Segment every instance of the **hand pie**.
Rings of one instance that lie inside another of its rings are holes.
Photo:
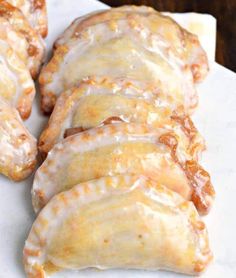
[[[136,124],[119,123],[91,129],[71,136],[58,143],[49,153],[45,161],[36,173],[32,190],[33,207],[37,211],[41,208],[56,194],[72,187],[78,183],[105,176],[111,176],[119,174],[143,174],[160,182],[181,195],[186,199],[193,201],[200,213],[207,213],[211,206],[214,196],[214,190],[211,184],[209,174],[200,167],[196,161],[192,160],[188,160],[189,156],[185,152],[174,133],[164,129],[152,128],[146,125]]]
[[[43,41],[39,34],[32,28],[23,14],[15,7],[11,5],[7,2],[3,0],[0,0],[0,17],[7,19],[12,26],[15,32],[19,33],[20,35],[24,37],[27,42],[27,65],[33,78],[37,76],[44,57],[45,46]]]
[[[12,48],[10,47],[8,43],[0,39],[0,70],[1,74],[0,83],[0,96],[11,104],[16,107],[20,114],[23,119],[27,119],[31,112],[32,103],[35,95],[35,88],[34,83],[27,68],[23,61],[19,58]]]
[[[16,7],[19,8],[28,20],[33,28],[43,37],[47,36],[48,29],[47,24],[47,17],[46,4],[45,0],[39,0],[35,1],[29,0],[6,0],[7,2]]]
[[[46,277],[56,271],[67,269],[81,270],[90,267],[95,267],[100,269],[119,268],[154,270],[162,269],[196,275],[205,270],[212,258],[212,254],[209,247],[207,231],[193,204],[172,191],[161,185],[144,177],[130,176],[106,177],[77,185],[70,190],[56,195],[40,213],[33,225],[24,248],[24,265],[28,277]]]
[[[192,158],[197,159],[205,146],[204,141],[194,126],[190,118],[186,116],[180,117],[174,116],[173,109],[162,96],[158,89],[149,85],[145,89],[141,89],[139,82],[132,80],[123,79],[97,78],[88,79],[80,83],[78,87],[74,87],[61,94],[57,100],[55,107],[46,128],[40,137],[39,144],[39,150],[45,156],[55,144],[59,142],[64,138],[68,136],[91,128],[118,121],[142,123],[145,123],[157,128],[162,127],[172,130],[179,136],[179,144],[180,142]]]
[[[34,169],[36,163],[37,147],[36,141],[34,137],[27,131],[22,122],[19,116],[17,111],[6,102],[0,98],[0,147],[1,151],[0,162],[0,173],[10,178],[15,181],[19,181],[24,179],[31,174]]]
[[[84,78],[91,76],[110,76],[114,78],[122,78],[126,77],[148,83],[155,84],[166,97],[169,103],[175,103],[177,112],[188,114],[196,107],[198,98],[193,83],[193,76],[183,42],[185,37],[178,26],[167,18],[153,14],[153,20],[146,18],[135,13],[120,19],[107,21],[87,27],[66,43],[57,47],[51,60],[44,68],[40,75],[39,81],[41,89],[42,99],[41,105],[44,113],[50,113],[54,107],[56,99],[63,91],[76,85]],[[161,23],[161,29],[166,30],[165,36],[156,29]],[[168,23],[166,29],[163,27],[166,20]],[[205,57],[204,50],[201,54]],[[170,26],[174,27],[169,30]]]
[[[135,17],[138,23],[141,20],[148,20],[149,22],[148,27],[154,32],[160,35],[166,40],[171,42],[176,49],[181,48],[185,48],[185,58],[191,69],[195,83],[203,80],[208,72],[208,66],[207,57],[199,42],[197,36],[182,28],[171,18],[163,15],[150,7],[144,6],[124,6],[102,11],[98,11],[76,19],[65,31],[54,44],[54,48],[55,48],[68,42],[69,40],[77,37],[81,31],[90,26],[111,20],[116,20],[129,17]],[[182,41],[179,41],[181,37]]]

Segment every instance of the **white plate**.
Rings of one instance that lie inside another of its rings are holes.
[[[209,216],[205,218],[208,225],[210,239],[215,258],[213,263],[202,277],[213,278],[236,278],[236,219],[235,215],[236,209],[236,169],[235,165],[236,147],[236,74],[217,64],[215,62],[207,79],[199,86],[200,104],[194,116],[195,123],[206,139],[208,149],[204,154],[202,163],[211,174],[213,183],[217,193],[215,204]],[[22,251],[24,243],[34,219],[34,214],[32,208],[30,191],[32,182],[32,178],[20,183],[14,183],[1,176],[0,178],[0,278],[18,278],[25,277],[22,265]],[[48,0],[49,24],[49,35],[47,42],[49,48],[60,32],[77,16],[94,10],[104,8],[103,4],[90,0],[59,0]],[[86,271],[61,273],[53,276],[69,278],[80,277],[120,277],[120,276],[133,278],[142,277],[186,277],[184,276],[166,272],[128,271],[122,270],[104,271],[88,270]],[[38,136],[47,119],[40,114],[37,98],[31,118],[27,121],[27,125],[36,137]]]

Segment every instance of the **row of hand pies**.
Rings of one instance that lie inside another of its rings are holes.
[[[1,173],[16,181],[24,179],[31,174],[36,163],[37,148],[36,141],[23,126],[21,119],[26,120],[30,115],[35,94],[35,86],[33,81],[37,76],[44,58],[45,46],[41,36],[45,37],[47,34],[47,28],[46,5],[44,0],[33,1],[29,0],[0,0],[0,69],[1,73],[0,82],[0,113],[1,117],[0,130],[0,144],[1,148],[0,167],[0,173]]]
[[[215,193],[209,175],[200,165],[198,160],[205,146],[204,141],[191,120],[190,115],[198,102],[194,83],[203,80],[208,70],[207,57],[196,36],[189,33],[168,17],[162,15],[148,7],[126,6],[106,11],[99,11],[77,19],[72,24],[59,38],[54,45],[53,57],[41,72],[39,80],[42,97],[41,106],[44,113],[52,113],[48,123],[39,140],[39,149],[46,159],[36,173],[33,184],[32,193],[33,206],[38,215],[25,244],[24,253],[24,265],[28,277],[46,277],[56,271],[67,269],[81,269],[92,267],[103,269],[109,268],[164,269],[189,274],[198,274],[204,270],[212,258],[206,228],[198,214],[207,214],[212,205]]]

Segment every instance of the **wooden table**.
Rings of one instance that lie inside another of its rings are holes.
[[[99,0],[111,6],[118,6],[126,4],[145,5],[151,6],[159,11],[182,12],[193,12],[208,13],[213,15],[217,20],[217,38],[216,57],[216,61],[221,64],[230,69],[236,72],[236,0],[214,0],[210,1],[204,0]]]

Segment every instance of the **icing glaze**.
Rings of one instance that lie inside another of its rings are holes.
[[[57,43],[53,57],[43,70],[40,76],[39,81],[41,85],[42,101],[42,108],[45,113],[50,113],[55,103],[56,99],[61,92],[77,84],[80,80],[89,76],[93,76],[110,75],[111,77],[130,78],[137,79],[141,82],[149,82],[159,87],[161,92],[168,98],[169,102],[175,102],[179,112],[191,113],[197,102],[197,96],[193,82],[203,78],[206,74],[208,69],[206,56],[195,36],[184,31],[175,22],[164,16],[154,13],[148,17],[135,13],[117,12],[117,16],[110,20],[106,20],[100,23],[100,17],[95,20],[95,24],[90,25],[90,23],[96,15],[88,17],[78,23],[79,28],[69,40],[63,44]],[[104,13],[113,18],[113,10]],[[84,23],[85,27],[81,29],[80,22]],[[89,25],[85,23],[89,21]]]
[[[100,269],[115,268],[131,268],[151,270],[164,269],[189,274],[198,274],[203,271],[212,259],[212,255],[209,247],[207,231],[193,204],[167,188],[143,176],[136,176],[120,175],[122,176],[106,177],[76,185],[70,190],[56,195],[39,214],[32,227],[24,248],[24,259],[25,269],[28,277],[45,277],[61,269],[82,269],[90,267],[95,267]]]
[[[68,137],[54,146],[41,166],[37,171],[35,177],[32,190],[33,207],[37,211],[41,208],[57,193],[72,187],[77,183],[104,176],[110,176],[127,173],[134,174],[144,174],[156,180],[190,200],[194,197],[195,204],[201,213],[207,213],[211,207],[214,196],[214,190],[211,184],[209,175],[200,166],[196,161],[192,160],[182,147],[178,142],[178,137],[167,129],[153,128],[145,124],[125,123],[118,123],[91,129]]]
[[[185,116],[179,117],[182,121],[176,120],[175,111],[175,105],[170,105],[166,99],[162,99],[162,95],[158,88],[149,85],[145,86],[139,82],[134,80],[125,79],[113,79],[109,77],[93,77],[81,82],[77,87],[72,88],[61,94],[57,100],[54,110],[49,120],[47,127],[41,135],[39,141],[39,148],[42,154],[46,155],[51,148],[69,134],[72,134],[101,125],[110,123],[115,120],[127,122],[145,123],[157,128],[163,127],[167,129],[172,130],[179,136],[179,142],[190,156],[197,159],[200,155],[205,146],[204,141],[194,126],[189,117]],[[185,121],[188,121],[189,130],[186,129]]]

